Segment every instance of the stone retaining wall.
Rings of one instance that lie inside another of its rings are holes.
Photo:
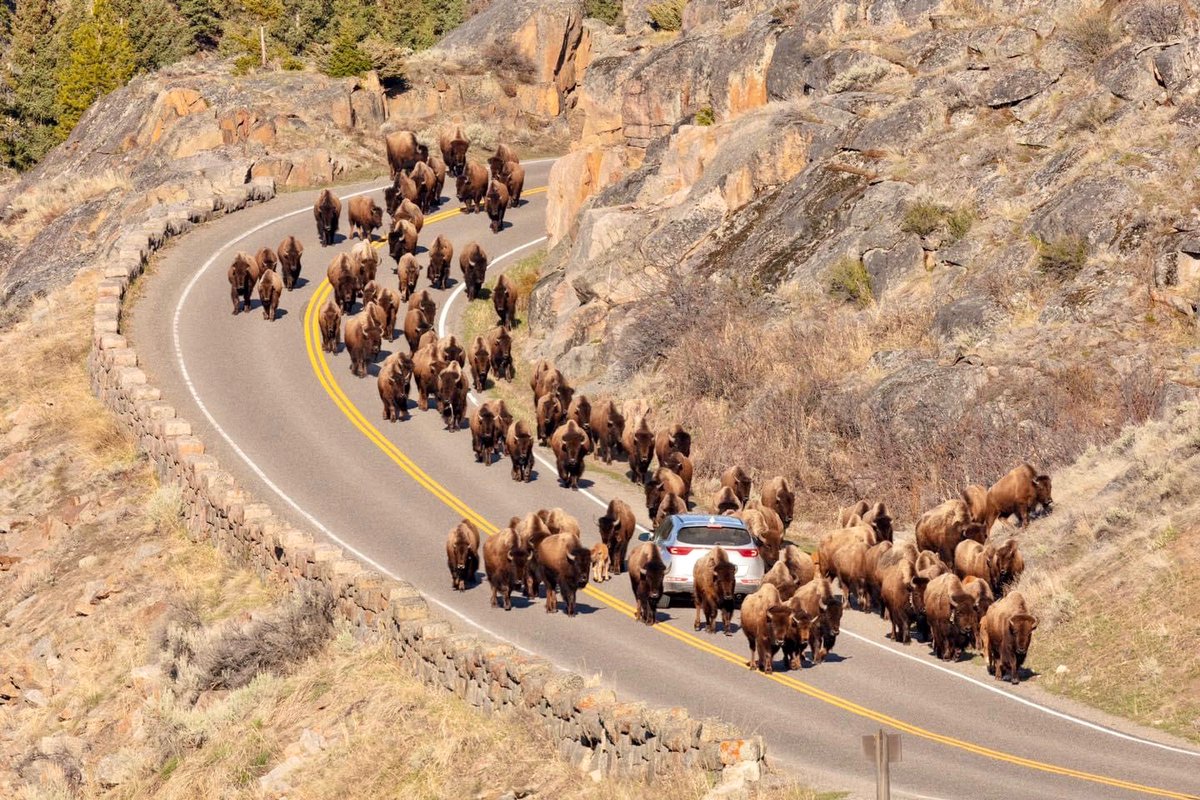
[[[344,556],[341,549],[283,523],[268,506],[249,495],[206,449],[158,388],[150,385],[134,350],[121,332],[123,295],[164,241],[201,223],[274,197],[274,181],[257,179],[202,200],[160,207],[152,218],[119,239],[105,261],[96,303],[89,373],[92,389],[148,456],[161,482],[181,487],[188,534],[196,541],[208,541],[235,560],[254,568],[263,579],[281,580],[298,589],[321,588],[335,598],[337,615],[354,626],[361,637],[381,637],[390,644],[398,660],[428,684],[452,691],[484,711],[506,708],[526,709],[541,716],[565,758],[596,776],[618,774],[650,778],[664,770],[699,767],[730,779],[758,779],[765,750],[760,737],[745,738],[720,720],[695,720],[682,708],[663,709],[619,701],[611,690],[587,685],[583,677],[479,635],[463,633],[431,613],[422,595],[409,583],[389,579]],[[223,281],[223,270],[208,277]]]

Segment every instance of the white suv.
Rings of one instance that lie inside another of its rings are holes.
[[[691,595],[693,591],[693,569],[696,562],[715,546],[720,545],[737,568],[735,590],[739,600],[759,589],[764,573],[764,564],[758,546],[742,521],[729,516],[688,513],[672,515],[665,519],[653,533],[643,533],[638,537],[642,541],[653,541],[658,547],[663,560],[667,567],[660,606],[667,606],[675,596]]]

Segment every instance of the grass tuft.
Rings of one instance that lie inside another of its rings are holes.
[[[860,307],[866,307],[873,299],[870,275],[861,259],[847,257],[840,260],[831,268],[827,281],[827,292],[833,297],[844,302],[851,302]]]

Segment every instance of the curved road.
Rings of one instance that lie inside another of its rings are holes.
[[[862,756],[859,737],[882,727],[903,734],[903,761],[893,767],[893,796],[920,798],[1192,798],[1200,795],[1200,755],[1193,747],[1042,693],[1034,682],[1014,688],[989,680],[977,665],[944,665],[930,658],[926,645],[893,646],[880,619],[848,610],[834,656],[818,667],[766,676],[745,669],[746,639],[693,633],[690,607],[659,611],[666,623],[648,628],[630,620],[631,589],[624,574],[580,596],[580,616],[550,615],[515,598],[512,612],[490,608],[486,583],[461,594],[451,590],[444,558],[444,534],[465,515],[474,517],[485,532],[537,507],[562,506],[593,531],[601,500],[620,495],[641,510],[645,502],[630,484],[589,473],[579,493],[559,488],[552,467],[540,463],[532,484],[512,483],[506,460],[487,468],[472,459],[469,432],[445,433],[438,414],[416,412],[409,422],[383,423],[374,378],[355,379],[344,352],[331,357],[320,352],[311,313],[326,295],[325,267],[346,241],[324,250],[317,243],[311,211],[316,192],[290,194],[199,228],[163,251],[127,326],[147,371],[227,468],[296,525],[314,528],[381,570],[410,581],[450,615],[570,669],[597,673],[623,697],[686,707],[695,715],[716,715],[767,739],[770,754],[812,784],[873,797],[873,765]],[[269,325],[258,310],[232,317],[225,271],[235,251],[276,245],[290,233],[305,244],[302,285],[281,299],[281,319]],[[500,234],[490,234],[485,216],[458,214],[452,196],[427,221],[421,242],[445,232],[458,250],[473,238],[493,257],[493,273],[538,245],[544,233],[544,193],[533,192],[507,216],[511,224]],[[441,324],[456,332],[465,303],[456,283],[437,296]],[[545,186],[549,162],[529,163],[526,186]],[[370,190],[382,204],[382,181],[342,188],[343,197]],[[385,250],[379,274],[396,285]],[[401,335],[380,354],[405,346]]]

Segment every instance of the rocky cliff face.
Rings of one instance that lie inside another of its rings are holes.
[[[936,3],[925,0],[779,5],[692,0],[679,37],[652,47],[643,39],[592,63],[577,92],[577,147],[551,174],[549,229],[554,248],[533,299],[536,355],[555,359],[576,381],[653,395],[672,413],[693,415],[721,391],[722,374],[697,375],[696,359],[722,360],[699,346],[732,326],[767,349],[745,351],[762,376],[756,388],[712,404],[713,418],[731,437],[707,434],[706,453],[768,472],[790,470],[809,485],[845,495],[893,491],[913,508],[964,480],[988,480],[1007,458],[1058,463],[1200,384],[1192,332],[1198,289],[1194,168],[1200,83],[1195,8],[1170,0],[1082,8],[1077,4]],[[759,428],[773,381],[808,385],[811,403],[793,423],[808,432],[783,464],[744,432]],[[763,363],[772,340],[785,329],[791,347],[821,348],[822,380]],[[702,399],[689,403],[673,385],[696,380]],[[832,343],[807,331],[853,331],[851,339]],[[965,435],[988,443],[985,453],[958,447]]]

